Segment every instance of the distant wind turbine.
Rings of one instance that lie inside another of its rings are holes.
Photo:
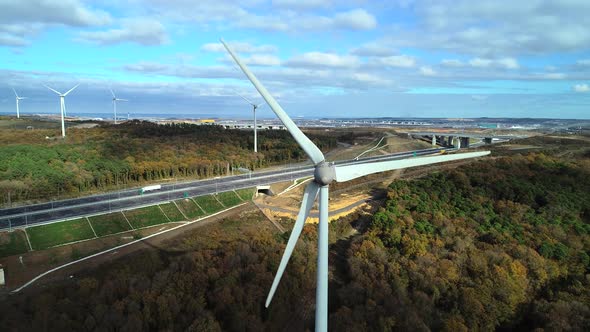
[[[119,101],[129,101],[126,99],[121,99],[116,97],[112,89],[110,89],[111,93],[113,97],[112,99],[113,103],[114,119],[114,124],[117,124],[117,117],[116,102]],[[128,121],[129,119],[129,112],[128,114]]]
[[[20,100],[25,99],[27,99],[27,97],[22,97],[18,96],[18,95],[14,88],[12,88],[13,91],[16,97],[16,110],[17,118],[20,118],[19,104]]]
[[[250,100],[243,96],[239,94],[238,95],[253,107],[254,125],[254,152],[257,153],[257,125],[256,110],[261,107],[264,103],[256,104],[250,101]]]
[[[268,307],[270,303],[302,230],[305,222],[319,193],[318,245],[315,326],[316,331],[327,331],[328,323],[328,213],[329,184],[334,181],[345,182],[356,178],[375,173],[398,169],[469,158],[479,157],[489,154],[489,151],[412,158],[399,160],[370,162],[351,165],[336,165],[326,162],[324,155],[316,145],[301,131],[267,90],[222,39],[221,42],[244,73],[301,147],[315,165],[314,180],[306,187],[303,197],[301,207],[274,280],[266,301],[265,307]]]
[[[65,137],[65,126],[64,117],[66,112],[65,103],[65,97],[80,85],[78,84],[69,90],[65,93],[62,94],[62,93],[46,85],[44,85],[45,87],[54,92],[60,97],[60,105],[61,121],[62,137]]]

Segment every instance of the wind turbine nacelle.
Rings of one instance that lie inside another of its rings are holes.
[[[315,166],[314,175],[314,181],[321,186],[326,186],[333,182],[336,177],[334,165],[324,161]]]

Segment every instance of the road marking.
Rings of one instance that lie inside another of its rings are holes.
[[[131,224],[127,217],[126,216],[122,210],[121,213],[124,217],[125,219],[128,223],[131,228],[131,230],[134,230],[135,229]]]
[[[85,219],[86,219],[92,230],[96,238],[98,238],[98,237],[90,221],[89,222],[89,218],[86,217]]]

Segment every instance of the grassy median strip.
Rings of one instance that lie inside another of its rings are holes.
[[[189,199],[183,199],[175,201],[179,209],[181,209],[184,214],[190,219],[195,219],[205,215],[205,213],[197,206],[193,200]]]
[[[28,251],[28,246],[26,238],[24,231],[20,230],[15,230],[11,232],[0,232],[0,257],[4,257],[24,253]]]
[[[78,218],[80,219],[69,220],[45,225],[30,227],[26,229],[32,246],[34,250],[39,250],[48,248],[62,244],[88,239],[95,238],[94,234],[86,218]]]
[[[99,237],[126,231],[130,230],[130,227],[121,212],[116,212],[108,214],[93,216],[88,218],[94,229]]]
[[[217,212],[225,208],[211,195],[205,195],[207,196],[203,196],[195,197],[194,199],[197,203],[200,206],[209,214]]]
[[[185,219],[181,212],[178,209],[174,203],[168,203],[164,204],[159,204],[160,207],[172,222],[184,221]]]
[[[233,191],[229,191],[227,192],[219,193],[217,196],[218,200],[222,202],[221,203],[227,207],[235,206],[236,205],[242,202],[242,201]]]
[[[164,215],[157,205],[151,206],[132,210],[128,210],[124,212],[130,222],[134,228],[141,228],[168,222],[167,218]]]

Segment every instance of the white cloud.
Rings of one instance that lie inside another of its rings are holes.
[[[231,46],[234,51],[240,53],[274,53],[278,50],[275,46],[269,45],[264,45],[256,46],[246,42],[232,41],[227,41],[226,43]],[[219,52],[226,53],[225,49],[221,43],[207,43],[202,46],[201,50],[209,52]]]
[[[374,16],[369,13],[363,9],[356,9],[346,12],[342,12],[335,15],[334,20],[334,26],[341,28],[356,30],[367,30],[374,29],[377,25],[377,21]]]
[[[579,66],[584,67],[590,67],[590,59],[581,59],[583,60],[579,60],[575,63]]]
[[[249,57],[243,58],[242,57],[243,62],[247,64],[247,65],[262,66],[277,66],[281,64],[281,62],[279,58],[275,56],[271,55],[257,54],[255,54]],[[229,58],[228,56],[227,60],[233,64],[233,59]]]
[[[590,86],[587,84],[577,84],[573,86],[573,90],[576,92],[585,93],[590,91]]]
[[[103,11],[89,9],[78,0],[62,0],[58,1],[36,0],[17,1],[2,1],[0,13],[0,22],[5,23],[31,23],[60,24],[79,27],[104,25],[111,23],[112,19],[109,14]]]
[[[426,66],[423,66],[419,68],[420,72],[423,76],[436,76],[437,72],[430,67]]]
[[[294,67],[345,67],[349,68],[358,66],[360,63],[359,59],[356,56],[346,55],[341,56],[341,55],[331,53],[313,52],[309,52],[298,56],[293,57],[286,62],[286,65]]]
[[[358,73],[353,73],[352,78],[357,81],[362,82],[360,83],[366,84],[382,86],[390,84],[391,82],[376,75],[367,73],[357,72]]]
[[[469,60],[469,64],[473,67],[480,68],[495,68],[514,69],[518,69],[519,65],[517,60],[513,58],[488,59],[488,58],[474,58]]]
[[[366,44],[352,50],[350,53],[354,55],[361,56],[375,56],[377,57],[390,56],[394,53],[394,49],[383,45],[375,44]]]
[[[90,27],[106,25],[112,22],[111,16],[107,13],[103,11],[90,9],[77,0],[49,1],[36,0],[29,0],[25,1],[0,1],[0,45],[15,47],[20,47],[30,45],[30,39],[49,27],[59,25],[75,27]]]
[[[567,75],[563,73],[545,73],[539,76],[542,77],[540,78],[555,80],[559,80],[567,78]]]
[[[165,43],[169,40],[164,27],[159,21],[148,19],[128,19],[122,21],[121,28],[117,29],[112,29],[104,31],[80,32],[78,36],[79,40],[85,41],[102,45],[106,45],[130,42],[147,46],[154,45],[160,45]]]
[[[464,63],[459,60],[455,59],[444,59],[441,61],[441,65],[443,66],[450,67],[460,67],[464,66]]]
[[[590,42],[590,2],[582,0],[558,1],[513,1],[509,2],[493,0],[439,0],[437,1],[414,1],[410,9],[415,16],[417,22],[409,29],[400,29],[391,40],[398,46],[424,47],[432,49],[447,50],[460,53],[491,58],[501,55],[517,56],[527,54],[543,54],[554,52],[586,51]]]
[[[392,56],[380,58],[377,62],[383,65],[391,67],[407,68],[414,67],[416,63],[416,61],[413,57],[405,55],[395,55],[397,56]]]
[[[272,0],[272,5],[274,6],[293,9],[307,9],[316,8],[329,7],[333,1],[330,0]]]

